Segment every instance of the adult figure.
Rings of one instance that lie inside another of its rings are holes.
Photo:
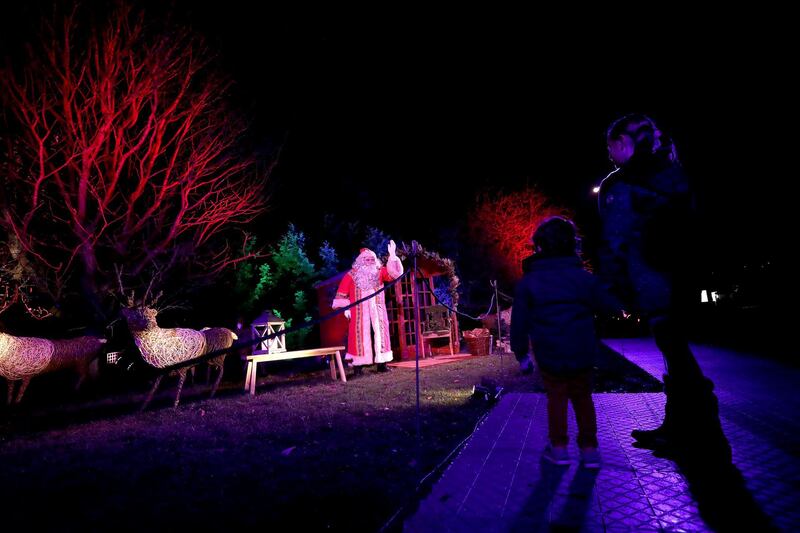
[[[693,196],[689,180],[681,168],[673,142],[660,131],[653,120],[645,115],[631,114],[615,120],[607,130],[608,155],[616,167],[602,182],[599,193],[599,209],[602,225],[600,272],[616,289],[628,308],[638,311],[648,322],[656,344],[664,357],[666,369],[664,380],[666,397],[665,419],[659,427],[648,430],[637,429],[631,433],[640,447],[687,453],[711,446],[730,459],[730,448],[720,428],[717,399],[713,392],[713,383],[704,376],[690,348],[683,322],[685,310],[681,304],[688,272],[692,269],[691,241],[698,228],[692,228]]]

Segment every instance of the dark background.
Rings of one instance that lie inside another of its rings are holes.
[[[557,202],[577,210],[578,217],[594,225],[594,199],[589,190],[611,169],[605,150],[604,130],[611,120],[627,112],[647,112],[675,138],[686,169],[696,179],[708,223],[709,247],[725,262],[756,262],[785,253],[796,188],[792,174],[793,145],[789,38],[780,25],[781,13],[678,13],[634,14],[633,20],[618,13],[604,13],[606,20],[592,18],[592,14],[446,12],[294,12],[276,7],[244,8],[244,2],[225,3],[225,9],[191,7],[186,14],[210,40],[238,83],[239,96],[252,110],[254,130],[262,136],[265,154],[284,144],[273,178],[273,212],[267,223],[282,224],[287,218],[312,228],[323,210],[373,223],[400,239],[436,240],[444,227],[464,220],[477,190],[487,185],[514,188],[536,183]]]
[[[204,36],[222,66],[236,82],[232,100],[251,120],[251,130],[265,165],[280,154],[270,180],[270,211],[259,220],[257,232],[279,236],[290,220],[320,241],[323,213],[380,227],[398,241],[415,239],[452,255],[477,191],[489,186],[513,190],[534,183],[557,203],[573,209],[590,245],[598,223],[591,189],[610,169],[603,134],[610,121],[627,112],[649,113],[676,141],[685,169],[697,182],[705,224],[702,232],[712,269],[734,279],[746,268],[770,270],[774,286],[790,290],[796,183],[794,156],[796,104],[791,41],[785,13],[767,11],[681,12],[675,6],[659,5],[650,12],[584,10],[512,12],[498,9],[469,11],[394,6],[377,10],[290,8],[285,5],[232,0],[204,5],[187,1],[140,3],[156,17],[171,9],[175,24],[191,26]],[[52,2],[3,5],[2,42],[12,58],[19,45],[33,38],[36,22]],[[338,250],[341,256],[355,255],[359,242],[350,250]],[[100,10],[105,2],[89,2]]]

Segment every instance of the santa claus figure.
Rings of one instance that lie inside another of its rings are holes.
[[[385,300],[385,292],[381,292],[373,297],[359,304],[351,310],[346,310],[344,314],[349,319],[348,342],[346,358],[351,360],[357,374],[361,373],[363,366],[377,363],[378,372],[385,372],[389,370],[385,363],[393,359],[390,341],[388,317]],[[384,267],[374,252],[366,248],[362,248],[351,269],[341,281],[332,305],[333,309],[339,309],[368,296],[372,295],[383,287],[384,283],[392,281],[403,274],[403,265],[395,253],[396,249],[395,241],[390,241],[388,247],[389,257]]]

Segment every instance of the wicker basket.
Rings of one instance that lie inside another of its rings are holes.
[[[485,356],[489,354],[490,344],[490,337],[488,329],[478,328],[473,330],[464,331],[464,339],[467,345],[468,351],[472,356]]]

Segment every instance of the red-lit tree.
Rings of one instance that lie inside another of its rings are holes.
[[[216,272],[237,259],[221,236],[234,224],[251,221],[263,208],[263,187],[267,173],[258,169],[254,158],[241,149],[245,125],[227,107],[224,100],[230,82],[213,70],[209,55],[195,36],[185,30],[154,31],[142,14],[127,7],[118,7],[101,23],[87,24],[78,10],[45,27],[40,38],[28,47],[28,56],[22,68],[5,68],[1,73],[5,127],[2,168],[4,184],[0,198],[0,225],[16,242],[29,261],[46,267],[48,275],[39,282],[56,295],[76,279],[85,298],[118,288],[115,270],[120,268],[131,281],[149,276],[149,272]]]
[[[518,192],[484,192],[480,194],[469,218],[469,227],[472,240],[479,249],[480,256],[484,257],[499,278],[507,282],[512,282],[520,277],[522,260],[531,253],[530,240],[532,233],[545,218],[556,215],[569,216],[568,209],[553,205],[536,187],[528,187]]]

